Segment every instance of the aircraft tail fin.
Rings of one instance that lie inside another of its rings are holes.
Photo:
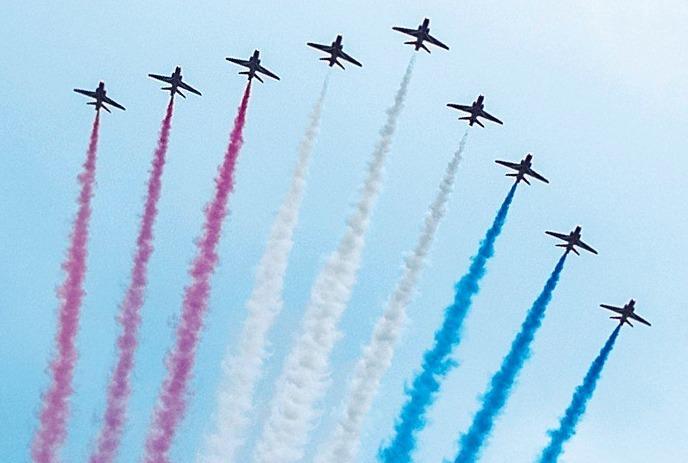
[[[570,249],[568,244],[563,244],[563,243],[561,244],[557,244],[554,246],[559,247],[566,248],[566,252],[573,251],[576,255],[580,255],[580,253],[574,248],[576,247],[570,247]]]
[[[254,73],[254,77],[259,81],[262,83],[264,82],[262,78],[259,75],[255,74]]]
[[[419,46],[425,50],[426,52],[430,54],[431,52],[424,43],[420,42]]]
[[[475,122],[479,125],[484,128],[484,124],[480,121],[477,119],[475,119]]]
[[[626,319],[624,320],[622,316],[611,316],[610,319],[620,320],[620,324],[623,325],[624,323],[629,325],[629,326],[633,327],[633,325]]]
[[[340,67],[341,69],[345,69],[345,68],[339,61],[335,59],[334,63]]]
[[[528,179],[524,176],[520,178],[526,183],[526,184],[531,185],[531,184]]]
[[[171,93],[171,95],[178,94],[184,98],[186,98],[184,94],[180,91],[178,87],[168,86],[170,87],[162,87],[161,89],[165,91],[170,91]]]

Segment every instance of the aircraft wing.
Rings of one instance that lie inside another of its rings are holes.
[[[635,320],[648,326],[651,326],[651,324],[647,321],[641,317],[635,314],[636,313],[631,313],[629,316],[629,318],[631,318]]]
[[[496,163],[512,169],[516,169],[516,170],[520,169],[520,164],[518,163],[510,162],[506,161],[496,160]]]
[[[468,112],[472,112],[472,107],[470,106],[454,104],[450,103],[451,104],[447,104],[448,107],[462,111]]]
[[[549,235],[568,242],[569,240],[569,235],[555,232],[548,231],[544,232]]]
[[[76,92],[84,95],[89,97],[96,98],[96,93],[97,92],[93,91],[78,89],[74,89],[74,92]]]
[[[594,254],[598,254],[598,252],[588,245],[580,240],[577,241],[576,245]]]
[[[262,66],[260,65],[259,64],[256,70],[256,71],[260,72],[274,79],[279,80],[281,79],[276,75]]]
[[[619,314],[623,314],[624,313],[624,309],[622,308],[612,306],[604,304],[599,305],[603,308]]]
[[[106,96],[104,97],[103,98],[103,102],[104,102],[111,105],[112,106],[122,110],[125,110],[125,108],[121,105],[113,100]]]
[[[418,33],[417,29],[412,29],[400,27],[393,27],[393,30],[409,35],[416,37],[417,37]]]
[[[480,114],[480,116],[481,116],[491,121],[499,124],[503,124],[503,122],[486,112],[487,111],[482,110]]]
[[[168,76],[153,74],[148,74],[148,76],[154,79],[162,81],[168,83],[170,83],[171,78]]]
[[[435,38],[431,36],[428,33],[427,37],[427,41],[434,45],[435,45],[446,50],[449,50],[449,47]]]
[[[308,42],[307,45],[313,48],[329,53],[332,51],[332,47],[327,45],[320,44]]]
[[[362,64],[349,55],[342,51],[339,54],[341,58],[347,61],[360,67],[362,67]]]
[[[227,57],[226,60],[239,65],[247,67],[249,66],[249,61],[240,59]]]
[[[529,175],[543,182],[548,183],[549,183],[549,181],[541,175],[531,169],[529,169],[528,174]]]
[[[180,82],[179,85],[181,88],[186,90],[199,96],[201,96],[201,92],[200,92],[189,85],[183,82]]]

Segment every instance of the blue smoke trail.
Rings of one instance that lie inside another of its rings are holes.
[[[486,263],[493,255],[496,238],[500,235],[516,190],[516,184],[514,184],[500,207],[492,225],[481,242],[478,252],[473,258],[468,271],[456,285],[454,303],[446,308],[443,324],[435,334],[433,347],[424,354],[421,372],[414,378],[411,388],[406,390],[407,399],[395,424],[395,433],[390,443],[378,451],[378,460],[385,463],[396,463],[409,462],[416,445],[416,433],[426,425],[425,413],[433,402],[442,380],[456,363],[448,357],[460,341],[461,335],[460,329],[472,302],[472,297],[479,292],[479,282],[486,272]]]
[[[530,346],[538,329],[541,325],[548,305],[559,280],[568,251],[559,260],[554,270],[548,279],[542,291],[531,307],[516,337],[512,343],[510,351],[503,360],[500,370],[492,377],[488,391],[482,398],[482,407],[474,417],[469,430],[461,436],[460,443],[461,449],[454,463],[472,463],[478,459],[482,446],[491,433],[496,418],[504,406],[514,384],[517,376],[530,354]]]
[[[591,365],[581,385],[577,387],[571,401],[563,417],[561,418],[558,429],[549,431],[550,441],[548,445],[542,453],[538,461],[541,463],[556,463],[563,450],[563,445],[576,433],[576,427],[586,410],[587,404],[594,392],[602,371],[607,359],[614,347],[615,342],[620,331],[621,325],[619,325],[612,333],[599,353]]]

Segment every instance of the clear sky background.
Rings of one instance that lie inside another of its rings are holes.
[[[190,462],[210,424],[222,355],[236,338],[265,238],[288,184],[300,137],[327,69],[305,41],[328,43],[342,32],[346,51],[364,63],[363,69],[334,70],[286,284],[285,309],[273,332],[268,377],[260,386],[258,418],[265,417],[274,379],[296,332],[314,275],[338,240],[387,108],[412,52],[392,25],[413,27],[429,16],[433,33],[452,48],[419,56],[385,175],[386,182],[372,222],[359,281],[341,327],[344,335],[333,353],[333,383],[308,452],[311,456],[332,426],[348,375],[399,273],[403,253],[410,249],[446,164],[464,131],[446,102],[468,103],[484,92],[488,109],[506,124],[471,131],[454,196],[410,312],[411,320],[366,427],[360,462],[371,462],[381,440],[389,436],[403,396],[403,386],[413,375],[461,275],[510,184],[493,159],[519,160],[528,150],[551,185],[520,186],[481,292],[465,325],[465,340],[455,354],[461,365],[447,379],[421,438],[417,461],[436,463],[455,454],[457,437],[467,428],[480,395],[561,252],[543,230],[567,231],[581,223],[585,238],[601,255],[571,256],[527,365],[482,460],[487,463],[532,461],[546,442],[546,430],[555,425],[594,356],[614,326],[597,304],[622,304],[632,297],[653,326],[624,329],[583,422],[561,461],[616,463],[684,461],[688,453],[688,313],[685,300],[687,284],[688,60],[688,5],[680,0],[583,2],[477,1],[218,2],[145,1],[6,2],[0,21],[0,273],[0,461],[26,462],[53,342],[60,269],[76,207],[76,176],[83,161],[93,112],[71,88],[94,88],[100,79],[127,111],[103,115],[86,287],[68,438],[63,454],[66,463],[86,460],[104,405],[104,390],[113,359],[116,311],[126,285],[150,160],[167,99],[146,73],[167,73],[182,64],[185,78],[204,95],[177,102],[163,187],[129,421],[120,462],[137,462],[163,372],[162,359],[170,343],[203,211],[245,81],[224,57],[246,57],[258,47],[265,65],[283,78],[254,87],[235,192],[230,202],[205,332],[198,354],[190,409],[174,448],[175,461]]]

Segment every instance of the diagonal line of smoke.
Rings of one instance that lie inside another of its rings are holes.
[[[426,426],[426,413],[434,401],[439,390],[441,382],[455,365],[450,356],[461,340],[461,327],[472,305],[473,297],[480,291],[480,283],[487,270],[487,264],[494,254],[495,242],[501,233],[518,184],[514,184],[503,201],[491,225],[480,244],[479,248],[471,263],[467,272],[456,284],[454,302],[445,309],[444,319],[441,326],[435,333],[433,346],[424,353],[420,372],[416,374],[412,383],[406,391],[407,398],[399,414],[392,439],[378,450],[378,460],[385,463],[404,463],[410,461],[417,445],[417,434]]]
[[[575,435],[577,425],[585,414],[588,402],[592,398],[605,364],[610,354],[613,349],[621,327],[621,325],[618,325],[608,339],[591,365],[585,376],[582,384],[577,387],[570,403],[565,412],[564,416],[560,419],[559,428],[549,431],[550,441],[548,445],[543,451],[539,458],[539,463],[555,463],[563,452],[563,446]]]
[[[58,330],[56,336],[56,352],[50,363],[51,383],[47,391],[43,394],[38,428],[34,437],[31,450],[33,461],[37,463],[52,463],[58,460],[58,452],[66,437],[66,423],[69,413],[69,398],[72,393],[72,382],[74,370],[78,355],[75,343],[84,293],[83,284],[86,274],[89,228],[91,213],[91,202],[94,187],[100,122],[100,113],[97,112],[92,126],[86,159],[78,179],[81,188],[78,200],[78,211],[73,225],[66,260],[61,265],[67,276],[58,291],[60,306],[58,317]]]
[[[517,377],[530,355],[530,347],[537,331],[541,325],[564,266],[568,252],[566,252],[557,263],[541,292],[529,310],[519,332],[513,341],[509,352],[504,358],[500,368],[493,376],[486,392],[483,396],[480,410],[475,414],[468,431],[461,436],[460,441],[461,449],[456,458],[454,463],[464,463],[475,462],[479,458],[483,446],[491,434],[495,420],[503,409],[511,393]]]
[[[373,330],[373,334],[356,365],[353,377],[350,381],[347,394],[344,399],[341,416],[332,435],[315,458],[315,463],[327,463],[332,462],[345,463],[354,462],[358,450],[363,422],[371,407],[383,376],[391,364],[395,348],[406,320],[406,310],[412,299],[418,280],[438,227],[445,214],[448,201],[451,194],[468,135],[467,129],[449,162],[436,194],[426,214],[423,227],[413,251],[404,261],[403,272],[398,282]]]

